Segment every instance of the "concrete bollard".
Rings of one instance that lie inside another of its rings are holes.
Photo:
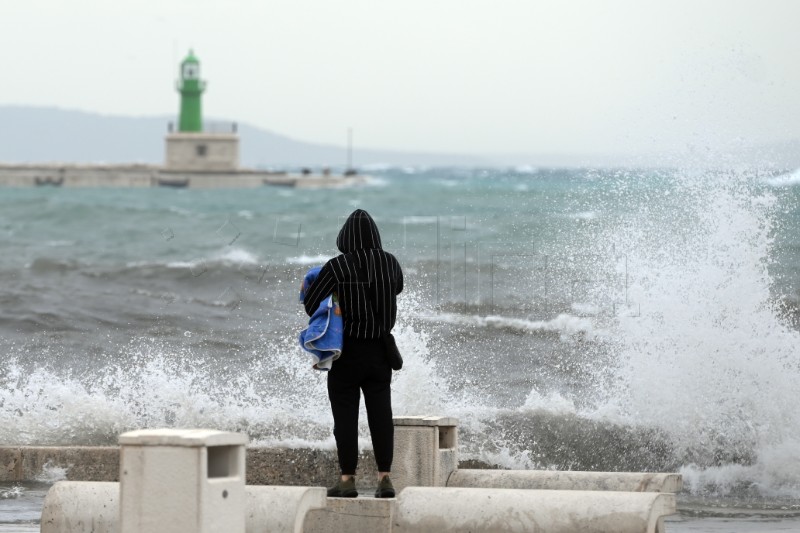
[[[119,533],[119,482],[76,482],[62,481],[54,484],[48,491],[44,501],[40,529],[41,533]]]
[[[447,482],[447,487],[498,488],[548,490],[567,490],[641,492],[657,492],[676,493],[682,489],[682,478],[681,474],[667,473],[589,472],[567,471],[488,470],[477,470],[466,469],[453,471]]]
[[[394,418],[395,433],[394,444],[394,457],[392,473],[392,481],[397,491],[409,486],[444,487],[449,477],[458,466],[458,444],[457,419],[450,417],[424,416],[403,416]]]
[[[120,435],[120,533],[183,533],[187,531],[206,533],[224,531],[228,533],[245,533],[245,453],[246,435],[212,430],[153,429],[128,432]]]
[[[505,532],[570,533],[659,533],[664,532],[663,517],[676,512],[675,495],[662,493],[648,493],[499,489],[409,487],[399,493],[393,533],[426,533],[434,531],[468,531],[472,533]]]
[[[120,533],[119,505],[120,501],[120,484],[115,482],[76,482],[62,481],[55,484],[49,490],[45,499],[41,522],[41,533]],[[319,487],[247,486],[245,490],[245,533],[298,533],[303,531],[306,518],[311,510],[324,508],[326,504],[325,488]],[[159,528],[150,531],[164,531]]]

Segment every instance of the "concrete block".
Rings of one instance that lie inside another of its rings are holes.
[[[177,533],[187,531],[202,533],[225,531],[229,533],[244,533],[245,529],[245,453],[244,446],[247,441],[246,435],[210,430],[190,430],[165,429],[161,430],[143,430],[126,433],[120,437],[121,451],[120,533]]]
[[[412,416],[394,417],[395,432],[394,455],[392,479],[397,491],[409,486],[445,486],[449,477],[458,464],[458,446],[457,419],[450,417],[426,416]]]
[[[115,482],[72,482],[67,481],[54,484],[45,498],[41,524],[41,533],[120,533],[119,505],[120,501],[120,484]],[[245,488],[245,532],[250,533],[281,532],[294,533],[303,531],[303,522],[309,510],[323,508],[326,504],[325,489],[320,487],[282,487],[250,486]],[[185,525],[183,531],[195,533],[192,525]],[[166,531],[161,526],[157,525],[150,533]],[[216,531],[229,531],[225,528]]]
[[[458,419],[453,417],[448,417],[425,415],[416,415],[414,416],[397,416],[393,417],[393,424],[396,426],[418,426],[441,427],[456,427],[458,424]]]
[[[249,438],[244,434],[205,429],[146,429],[127,432],[119,436],[119,446],[129,445],[134,446],[159,446],[182,447],[208,447],[232,445],[243,446],[247,444]]]
[[[458,456],[457,449],[439,449],[439,464],[437,470],[437,478],[434,486],[444,487],[448,485],[448,480],[457,469],[458,467]]]
[[[362,498],[328,498],[326,509],[313,510],[308,513],[303,530],[306,533],[387,533],[391,531],[397,508],[397,500],[393,498],[388,499]]]
[[[239,166],[239,139],[237,135],[232,133],[190,133],[182,132],[167,135],[165,141],[165,167],[170,170],[189,171],[235,171]]]
[[[455,470],[447,481],[447,487],[500,488],[548,490],[622,491],[635,492],[657,492],[676,493],[682,489],[682,475],[672,473],[637,473],[613,472],[544,471],[499,470]]]
[[[392,480],[396,490],[399,491],[408,486],[436,486],[435,465],[438,454],[436,427],[419,427],[397,426],[394,433],[394,456],[392,468]]]
[[[62,481],[54,484],[49,490],[45,498],[41,520],[41,533],[119,533],[119,482],[80,482]]]
[[[282,532],[291,533],[302,533],[307,514],[313,509],[324,509],[326,505],[326,489],[321,487],[246,486],[246,533]]]
[[[426,533],[434,531],[468,531],[472,533],[495,532],[580,533],[652,533],[663,532],[663,517],[675,513],[676,508],[674,494],[649,493],[498,489],[409,487],[399,494],[393,532],[398,533]]]

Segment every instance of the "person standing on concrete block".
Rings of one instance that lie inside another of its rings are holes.
[[[384,332],[390,332],[395,323],[397,311],[396,296],[403,290],[403,275],[398,261],[392,254],[383,250],[378,229],[372,217],[365,210],[357,209],[346,220],[337,237],[337,247],[342,253],[325,264],[304,298],[305,311],[311,316],[323,300],[333,293],[337,294],[344,320],[344,340],[341,356],[333,364],[328,374],[328,392],[334,420],[334,433],[341,472],[340,480],[327,492],[329,497],[356,497],[355,479],[358,457],[358,420],[360,396],[363,391],[378,473],[378,488],[375,495],[380,498],[395,497],[395,492],[389,477],[393,456],[394,432],[391,403],[391,368],[387,359],[383,336]]]

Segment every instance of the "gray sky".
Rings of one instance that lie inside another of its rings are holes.
[[[174,88],[178,64],[191,46],[199,57],[208,87],[203,100],[206,115],[250,123],[301,140],[345,144],[347,126],[354,127],[356,146],[461,153],[646,153],[694,148],[715,149],[725,144],[769,142],[800,138],[800,2],[795,0],[591,1],[470,0],[0,0],[0,103],[54,106],[112,114],[147,115],[178,113],[178,96]]]

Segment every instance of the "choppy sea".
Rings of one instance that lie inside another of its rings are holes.
[[[385,247],[399,258],[407,280],[395,333],[407,364],[393,379],[394,414],[442,414],[460,419],[461,456],[512,468],[677,471],[685,476],[680,518],[670,523],[672,531],[695,531],[692,520],[701,516],[707,531],[800,531],[800,413],[796,399],[800,383],[800,173],[768,171],[371,168],[369,185],[338,189],[271,188],[239,190],[0,188],[0,445],[113,444],[120,432],[145,426],[208,427],[249,433],[253,445],[334,448],[324,374],[314,371],[295,339],[307,320],[296,298],[304,271],[336,254],[335,237],[342,222],[355,207],[369,210],[380,227]],[[22,501],[43,491],[35,485],[0,488],[0,522],[30,522]],[[362,445],[370,447],[366,419],[362,415]]]

